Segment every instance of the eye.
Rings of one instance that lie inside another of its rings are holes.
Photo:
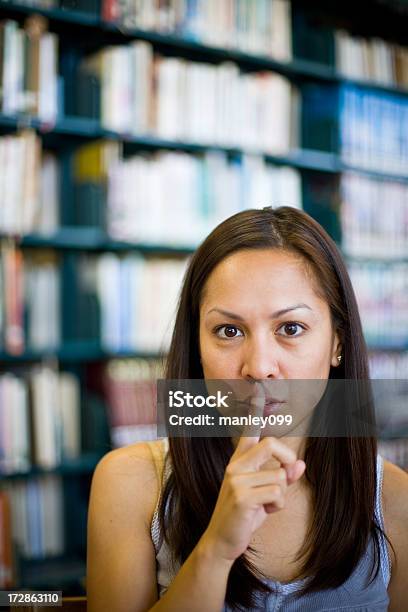
[[[286,333],[284,334],[280,334],[278,335],[283,335],[287,337],[296,337],[300,335],[301,335],[303,329],[304,332],[306,328],[302,325],[296,322],[288,322],[284,324],[278,329],[284,329]],[[297,328],[301,330],[300,333],[296,333],[297,329]]]
[[[221,326],[220,326],[215,329],[215,333],[219,338],[224,339],[232,339],[240,336],[239,335],[243,335],[241,331],[235,326],[231,325],[223,325]],[[224,329],[224,333],[220,333],[223,331]]]

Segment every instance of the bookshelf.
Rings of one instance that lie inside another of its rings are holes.
[[[37,363],[55,372],[70,373],[78,382],[81,419],[89,412],[97,431],[93,437],[88,432],[76,457],[64,457],[48,468],[32,462],[25,470],[2,471],[1,479],[6,488],[21,483],[22,488],[40,477],[56,477],[61,486],[64,544],[54,555],[27,555],[16,549],[15,585],[36,588],[61,587],[68,596],[84,593],[86,508],[90,479],[98,459],[116,442],[126,443],[127,428],[143,431],[146,422],[132,424],[130,415],[117,412],[110,436],[108,429],[109,396],[115,404],[123,391],[117,388],[130,379],[133,393],[145,393],[141,384],[153,376],[165,351],[156,340],[149,343],[149,319],[136,326],[128,312],[115,313],[103,300],[103,291],[96,277],[109,271],[114,282],[134,268],[147,277],[146,293],[151,296],[151,277],[158,278],[167,260],[175,264],[171,274],[180,275],[183,262],[193,253],[194,245],[184,244],[180,235],[168,242],[150,230],[144,239],[120,237],[106,227],[110,203],[104,167],[98,166],[97,179],[91,184],[92,205],[85,224],[73,209],[82,202],[77,190],[81,188],[80,152],[99,141],[101,151],[113,151],[123,177],[132,163],[156,177],[180,160],[180,183],[201,172],[214,190],[219,176],[228,177],[232,194],[237,184],[254,184],[260,176],[268,185],[278,177],[278,171],[292,170],[290,194],[297,193],[305,210],[320,221],[342,248],[346,231],[341,213],[350,176],[357,175],[393,193],[399,190],[401,203],[408,207],[408,165],[384,167],[361,157],[347,157],[342,149],[342,97],[357,92],[366,105],[371,95],[375,106],[391,102],[408,113],[408,64],[398,83],[347,74],[337,57],[338,32],[350,32],[354,37],[383,37],[402,46],[408,15],[398,8],[373,2],[373,18],[370,24],[338,2],[332,2],[330,12],[322,3],[293,0],[291,8],[288,39],[280,45],[287,51],[276,56],[255,50],[253,39],[241,37],[244,45],[215,42],[186,27],[156,29],[127,16],[125,23],[109,21],[105,6],[119,7],[114,1],[49,2],[50,8],[0,0],[0,20],[13,20],[21,30],[33,14],[44,18],[36,24],[43,33],[52,33],[56,51],[55,108],[45,102],[43,118],[33,112],[0,109],[0,140],[30,130],[42,152],[58,162],[58,183],[55,189],[55,223],[45,231],[15,229],[6,232],[1,213],[3,187],[0,174],[0,243],[10,250],[10,266],[26,265],[34,280],[49,291],[58,275],[56,307],[49,312],[60,324],[58,341],[47,347],[47,335],[35,338],[38,346],[15,346],[11,351],[0,345],[0,375],[10,373],[27,382]],[[288,123],[298,123],[298,132],[285,150],[271,151],[256,145],[255,131],[236,142],[226,142],[214,129],[214,138],[197,138],[197,125],[169,137],[158,123],[146,130],[112,129],[101,111],[103,79],[95,85],[95,74],[84,76],[79,73],[88,58],[102,50],[126,48],[140,41],[148,46],[133,48],[162,58],[163,75],[170,65],[165,61],[182,61],[192,75],[196,66],[208,66],[206,78],[210,79],[225,66],[234,67],[234,81],[251,101],[248,91],[258,91],[257,75],[277,75],[299,103]],[[392,377],[390,372],[408,372],[408,327],[402,337],[368,335],[369,348],[379,375]],[[408,271],[408,253],[387,251],[382,244],[378,252],[344,252],[349,268],[376,265],[395,270],[395,285],[400,292],[401,274]],[[383,451],[406,466],[407,448],[388,439]],[[74,95],[78,74],[91,103],[83,109]],[[119,363],[111,379],[110,396],[101,388],[100,379]],[[253,190],[246,207],[259,196],[269,201],[277,192]],[[131,325],[134,344],[124,344],[123,320]],[[396,324],[406,325],[402,304],[396,300]],[[31,296],[28,309],[30,321],[36,321],[37,305]],[[26,341],[32,337],[27,320],[19,319]],[[220,197],[220,207],[207,222],[214,225],[217,215],[227,214]],[[107,336],[103,317],[117,331]],[[154,214],[159,210],[146,182]],[[316,113],[317,101],[324,100],[324,113]],[[81,311],[89,317],[78,331]],[[126,295],[126,283],[118,285],[120,295]],[[368,293],[361,298],[369,305],[372,296]],[[156,311],[152,316],[166,317],[169,313]],[[76,511],[69,502],[76,498],[79,503]],[[380,329],[387,329],[387,319],[379,322]],[[71,112],[78,106],[86,117]],[[186,202],[194,192],[181,194]],[[177,215],[167,221],[177,226]],[[77,300],[83,311],[71,307]],[[382,49],[382,60],[391,51]],[[136,375],[130,364],[137,363]]]

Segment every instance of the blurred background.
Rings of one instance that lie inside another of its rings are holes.
[[[70,596],[85,593],[86,510],[92,473],[100,457],[114,447],[155,437],[155,382],[162,374],[181,279],[192,251],[212,228],[231,214],[247,208],[286,205],[303,208],[324,226],[344,253],[359,303],[373,378],[408,379],[408,3],[403,0],[377,0],[356,2],[281,0],[29,0],[18,2],[0,0],[0,588],[55,588]],[[408,469],[407,429],[380,441],[381,454]]]

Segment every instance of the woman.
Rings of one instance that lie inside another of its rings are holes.
[[[137,444],[108,453],[97,467],[93,480],[89,512],[88,559],[88,598],[90,611],[135,612],[150,610],[208,612],[225,609],[294,610],[403,610],[408,563],[408,474],[377,454],[376,440],[371,437],[304,438],[257,435],[226,437],[171,438],[155,442]],[[207,238],[193,256],[184,281],[165,375],[169,379],[237,379],[254,383],[255,410],[262,412],[265,401],[264,381],[319,379],[368,379],[367,355],[357,305],[346,269],[336,246],[320,225],[303,212],[289,207],[244,211],[224,221]]]

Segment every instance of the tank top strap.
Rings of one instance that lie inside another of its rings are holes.
[[[149,441],[148,444],[153,457],[156,473],[158,480],[160,488],[161,487],[163,475],[163,469],[165,457],[168,447],[168,441],[167,444],[163,441],[168,439],[163,439],[158,441]]]
[[[378,452],[377,457],[377,468],[376,491],[375,516],[378,524],[385,532],[384,522],[382,500],[383,475],[384,469],[384,463],[383,458]],[[379,532],[380,556],[380,562],[385,585],[388,587],[391,575],[391,564],[388,549],[387,542],[383,534]]]
[[[153,457],[158,482],[159,490],[155,508],[152,519],[150,531],[153,543],[157,554],[162,544],[162,536],[159,524],[158,515],[159,506],[162,495],[163,484],[168,472],[168,462],[165,460],[168,453],[168,438],[164,438],[158,441],[149,442],[148,444]]]

